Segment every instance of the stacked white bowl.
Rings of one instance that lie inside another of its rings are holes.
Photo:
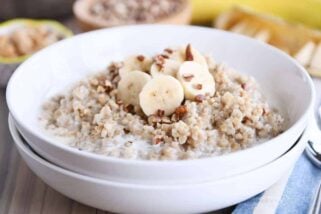
[[[294,163],[303,150],[306,140],[306,130],[313,107],[314,93],[312,82],[306,71],[290,57],[274,48],[257,41],[242,36],[207,28],[157,25],[139,25],[101,30],[77,36],[57,43],[37,53],[17,69],[9,82],[7,90],[7,100],[11,116],[9,121],[12,134],[22,156],[33,171],[49,185],[60,192],[83,203],[102,209],[115,212],[135,213],[204,212],[222,208],[242,201],[266,189],[278,180]],[[224,62],[239,71],[253,76],[258,82],[264,95],[272,105],[277,107],[287,119],[287,129],[281,134],[266,142],[248,149],[225,155],[195,160],[161,161],[130,160],[101,156],[72,148],[47,135],[40,125],[38,120],[41,107],[45,100],[67,88],[72,84],[86,77],[90,73],[104,69],[109,62],[121,59],[132,54],[154,54],[165,47],[182,45],[190,43],[203,52],[212,54],[218,62]]]

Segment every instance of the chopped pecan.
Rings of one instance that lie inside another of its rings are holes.
[[[193,88],[199,90],[203,89],[202,88],[202,84],[193,84]]]
[[[165,62],[165,58],[161,55],[157,55],[154,59],[155,63],[159,68],[161,71],[163,69]]]
[[[186,115],[188,111],[186,106],[184,105],[182,105],[180,106],[175,109],[175,113],[174,113],[177,119],[181,119]]]
[[[133,108],[135,107],[131,104],[124,106],[124,111],[128,112],[129,113],[134,113],[135,108]]]
[[[155,136],[152,141],[152,143],[157,145],[163,142],[163,137],[161,136]]]
[[[241,85],[242,89],[246,90],[246,83],[242,83]]]
[[[170,59],[168,58],[170,57],[164,54],[161,55],[161,56],[166,59]]]
[[[267,108],[263,107],[262,110],[262,115],[264,116],[269,114],[270,112],[271,111]]]
[[[119,68],[123,66],[123,63],[121,62],[114,62],[107,68],[110,73],[118,73],[119,69]]]
[[[159,108],[156,112],[156,116],[163,117],[165,113],[165,111],[160,109]]]
[[[241,122],[245,124],[253,123],[252,122],[252,120],[247,116],[245,116],[242,120]]]
[[[173,52],[173,50],[168,48],[164,49],[164,51],[170,54],[174,53]]]
[[[184,81],[185,80],[189,82],[190,81],[194,78],[194,75],[192,74],[183,74]]]
[[[193,61],[194,59],[191,48],[191,46],[189,43],[186,48],[185,55],[185,60],[188,61]]]
[[[201,94],[197,95],[196,95],[194,99],[195,101],[201,103],[204,99],[205,101],[205,96]]]
[[[113,86],[111,82],[112,81],[106,80],[105,79],[105,83],[104,86],[106,90],[107,94],[108,93],[113,90]]]
[[[137,58],[137,60],[141,61],[140,62],[144,61],[145,57],[142,55],[138,55]]]

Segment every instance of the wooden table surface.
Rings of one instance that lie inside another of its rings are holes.
[[[5,98],[5,90],[0,88],[0,214],[38,214],[42,213],[47,214],[100,214],[108,213],[103,211],[81,204],[66,197],[49,187],[32,172],[21,158],[18,153],[15,147],[12,139],[9,133],[7,120],[8,118],[8,110]],[[317,92],[319,99],[321,96],[321,80],[315,80],[317,87]],[[79,29],[76,29],[73,21],[64,22],[75,31],[79,33]],[[228,208],[221,211],[215,212],[216,214],[223,213],[230,213],[233,208]]]

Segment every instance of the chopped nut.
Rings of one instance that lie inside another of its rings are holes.
[[[170,57],[164,54],[161,55],[161,56],[166,59],[170,59],[168,58]]]
[[[205,96],[201,94],[197,95],[196,95],[194,100],[197,102],[199,102],[199,103],[203,101],[204,99],[205,101]]]
[[[164,49],[164,51],[170,54],[174,53],[173,52],[173,50],[168,48]]]
[[[194,75],[192,74],[183,74],[184,81],[185,80],[189,82],[190,81],[194,78]]]
[[[142,55],[138,55],[137,58],[140,62],[144,61],[145,57]]]
[[[117,73],[117,75],[119,70],[123,65],[123,63],[121,62],[114,62],[107,67],[109,68],[107,68],[110,73]]]
[[[163,56],[159,55],[157,55],[154,59],[155,63],[159,68],[161,71],[163,69],[165,62],[165,58]]]
[[[165,113],[165,111],[160,109],[158,109],[156,113],[156,116],[163,117]]]
[[[262,110],[262,115],[264,116],[269,114],[270,113],[269,109],[265,108],[264,106]]]
[[[194,59],[191,49],[191,45],[189,43],[186,48],[185,56],[185,60],[188,61],[193,61]]]
[[[174,114],[176,115],[177,119],[181,119],[186,115],[188,111],[186,106],[184,105],[182,105],[180,106],[175,109],[175,113]]]
[[[112,81],[106,80],[105,79],[105,84],[104,85],[106,89],[107,94],[108,93],[113,90],[113,86],[111,82]]]
[[[199,90],[203,89],[202,88],[202,84],[193,84],[193,88]]]
[[[242,83],[241,85],[242,89],[247,90],[247,84],[246,83]]]
[[[163,142],[163,137],[161,136],[155,136],[152,141],[152,143],[157,145]]]
[[[134,113],[134,109],[135,110],[133,105],[129,104],[129,105],[124,106],[124,111],[125,111],[129,113]]]
[[[247,124],[252,123],[252,121],[249,117],[245,116],[242,120],[242,123]]]

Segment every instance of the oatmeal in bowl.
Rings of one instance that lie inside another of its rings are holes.
[[[190,44],[177,48],[166,48],[160,53],[153,56],[148,56],[139,54],[128,57],[119,62],[113,62],[103,71],[89,77],[76,84],[67,93],[53,97],[44,104],[41,118],[41,122],[46,130],[55,135],[69,138],[68,145],[77,149],[108,156],[133,159],[160,160],[170,160],[193,159],[220,155],[254,146],[275,137],[284,130],[284,119],[277,110],[271,107],[260,91],[260,88],[253,77],[241,73],[221,64],[216,63],[212,57],[203,55]]]
[[[190,26],[139,25],[106,29],[79,35],[51,46],[34,55],[19,67],[10,80],[7,89],[7,101],[10,113],[18,129],[32,148],[39,154],[53,163],[73,171],[101,179],[139,184],[149,184],[172,185],[211,181],[229,177],[256,169],[282,156],[290,149],[306,127],[313,104],[314,94],[311,80],[307,73],[289,57],[281,52],[254,40],[222,31]]]

